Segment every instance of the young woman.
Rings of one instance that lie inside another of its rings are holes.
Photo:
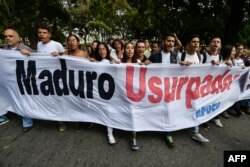
[[[103,42],[99,42],[97,45],[94,58],[96,60],[94,61],[105,63],[110,63],[111,57],[110,59],[110,54],[107,44]]]
[[[89,55],[91,58],[95,56],[97,46],[99,42],[100,41],[94,40],[96,41],[93,41],[90,47],[89,51]]]
[[[122,63],[140,63],[140,62],[135,55],[135,50],[133,44],[129,42],[130,43],[126,43],[124,47],[125,48],[124,52],[123,57],[121,60]],[[134,132],[132,133],[131,148],[134,150],[138,150],[139,148],[139,146],[136,139],[136,132]]]
[[[91,59],[91,61],[95,61],[100,63],[109,64],[110,64],[110,60],[111,60],[110,56],[110,52],[107,44],[103,42],[99,42],[96,48],[95,56]],[[109,127],[107,127],[107,133],[109,134],[107,134],[109,142],[109,144],[115,144],[116,141],[113,135],[113,128]]]
[[[226,65],[231,66],[229,67],[236,66],[244,68],[245,67],[244,64],[243,60],[238,56],[236,56],[236,50],[234,46],[232,45],[227,45],[223,47],[222,46],[221,54]],[[240,103],[239,101],[237,102],[233,105],[233,110],[234,108],[235,114],[233,115],[238,116],[242,115],[242,113],[240,109]]]
[[[112,44],[113,50],[111,50],[111,54],[110,55],[112,59],[112,62],[120,63],[120,62],[123,57],[123,53],[124,45],[122,40],[117,38],[117,39],[114,40]]]
[[[132,43],[130,42],[129,42],[125,44],[125,50],[123,56],[123,58],[121,60],[122,63],[137,63],[138,61],[135,55],[134,54],[134,47]]]
[[[229,66],[233,66],[234,64],[233,60],[234,60],[235,53],[236,51],[234,46],[232,45],[227,45],[223,47],[222,46],[221,53],[222,57],[225,64]]]

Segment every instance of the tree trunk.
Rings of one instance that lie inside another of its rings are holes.
[[[31,45],[32,49],[36,49],[37,45],[38,38],[37,35],[37,26],[42,20],[44,16],[46,11],[46,7],[48,4],[48,0],[40,0],[40,8],[39,13],[37,17],[37,22],[36,20],[35,25],[32,26],[32,21],[30,20],[29,13],[26,13],[25,9],[26,9],[23,5],[22,1],[18,0],[15,0],[15,8],[20,17],[21,21],[24,25],[25,29],[25,31],[30,42],[30,47]]]
[[[245,0],[231,0],[230,2],[231,12],[230,16],[225,28],[225,31],[223,43],[226,44],[235,44],[236,40],[237,42],[238,32],[239,30],[243,19],[244,11],[243,11],[245,4]]]
[[[35,32],[34,27],[31,26],[30,21],[29,21],[27,16],[26,16],[24,11],[20,9],[19,8],[18,12],[20,15],[20,17],[25,26],[25,31],[26,29],[27,36],[29,40],[31,48],[36,50],[37,44],[37,39],[36,30]]]

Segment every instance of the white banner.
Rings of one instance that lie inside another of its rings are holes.
[[[184,67],[177,65],[167,67],[161,64],[152,64],[148,66],[142,66],[135,64],[106,64],[90,62],[87,60],[70,56],[53,57],[45,54],[35,54],[31,56],[26,56],[22,55],[18,52],[0,50],[0,85],[1,97],[8,101],[13,108],[13,112],[20,115],[37,119],[67,121],[92,122],[101,124],[120,129],[134,131],[173,131],[198,125],[211,119],[231,106],[238,100],[250,98],[249,79],[249,69],[242,69],[234,67],[205,65],[193,65],[189,67]]]

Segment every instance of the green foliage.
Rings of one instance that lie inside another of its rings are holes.
[[[71,20],[68,14],[59,1],[49,0],[27,0],[23,1],[15,0],[1,0],[1,10],[0,19],[2,20],[2,24],[0,26],[0,30],[4,30],[6,28],[13,28],[17,30],[22,37],[28,37],[33,48],[37,47],[36,46],[37,40],[37,35],[36,28],[38,24],[45,21],[49,25],[51,25],[52,29],[57,33],[53,34],[55,39],[61,39],[62,32],[57,32],[59,28],[65,26],[65,20]]]
[[[238,35],[239,35],[239,39],[238,40],[240,41],[237,41],[243,43],[249,47],[250,47],[250,24],[245,25],[239,32]]]
[[[97,29],[98,30],[102,29],[108,32],[110,32],[113,30],[111,28],[102,21],[98,20],[92,20],[90,21],[86,24],[87,29],[88,28]]]
[[[36,26],[41,22],[45,22],[51,26],[53,30],[53,37],[62,42],[65,38],[62,33],[66,31],[71,32],[75,27],[82,31],[80,35],[86,38],[86,34],[95,34],[96,38],[100,35],[110,36],[117,35],[125,39],[140,39],[145,38],[157,40],[164,38],[167,33],[175,32],[183,42],[186,36],[192,34],[196,34],[200,35],[202,40],[207,43],[212,36],[225,36],[228,28],[226,25],[230,17],[232,7],[231,4],[232,0],[167,0],[103,0],[28,0],[24,1],[14,0],[0,0],[0,5],[1,9],[0,16],[0,31],[2,31],[7,27],[11,27],[16,28],[23,37],[28,37],[32,43],[37,43],[36,32]],[[241,28],[238,33],[238,39],[243,42],[249,44],[249,22],[250,0],[242,0],[245,2],[244,11]]]

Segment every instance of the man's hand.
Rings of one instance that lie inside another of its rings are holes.
[[[151,63],[151,61],[147,60],[143,63],[146,65],[152,64]]]
[[[187,61],[181,61],[180,64],[183,65],[188,66],[192,64],[191,62]]]
[[[228,66],[232,67],[234,65],[229,61],[225,61],[225,64]]]
[[[212,62],[211,60],[212,65],[219,65],[219,62],[217,61],[212,60]]]
[[[96,61],[95,58],[91,57],[90,60],[91,62],[95,62]]]
[[[20,53],[25,55],[30,56],[32,52],[25,49],[21,49],[20,52]]]
[[[60,54],[57,52],[51,52],[52,56],[56,57],[57,56]]]

